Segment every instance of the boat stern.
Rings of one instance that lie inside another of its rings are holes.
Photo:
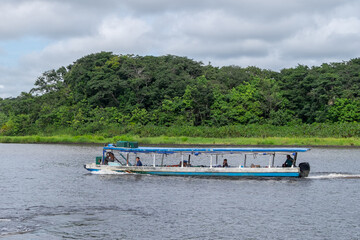
[[[307,162],[303,162],[299,164],[300,172],[300,177],[308,177],[310,170],[310,164]]]

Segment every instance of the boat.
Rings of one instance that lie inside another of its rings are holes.
[[[303,162],[297,165],[298,153],[309,151],[309,148],[218,148],[186,147],[182,148],[172,147],[140,147],[136,144],[132,146],[121,144],[107,144],[103,149],[103,156],[96,157],[96,161],[92,163],[84,165],[84,168],[91,172],[97,172],[104,171],[112,173],[122,173],[143,174],[167,176],[232,177],[308,177],[310,170],[310,164],[307,162]],[[240,160],[238,164],[232,164],[228,167],[224,167],[217,162],[220,156],[228,156],[235,157]],[[136,166],[135,158],[143,154],[150,155],[151,163],[147,165]],[[281,156],[281,160],[288,156],[292,161],[291,165],[286,167],[285,164],[275,165],[275,156]],[[209,160],[207,165],[196,165],[196,157],[200,155],[209,155]],[[258,156],[269,157],[265,164],[254,163]],[[164,161],[165,157],[172,156],[172,162],[177,161],[175,165]]]

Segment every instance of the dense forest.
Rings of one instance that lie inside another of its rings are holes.
[[[117,55],[110,52],[101,52],[83,57],[67,67],[46,71],[35,81],[34,88],[28,93],[24,92],[15,98],[0,99],[0,135],[62,134],[124,133],[127,129],[141,128],[148,129],[159,127],[184,128],[191,126],[214,129],[228,127],[229,131],[235,126],[247,128],[251,126],[259,127],[313,125],[324,126],[345,125],[353,129],[351,135],[360,136],[360,58],[338,63],[325,63],[320,66],[310,67],[301,65],[278,72],[252,67],[245,68],[234,66],[215,67],[183,57],[170,55],[157,57],[151,56]]]

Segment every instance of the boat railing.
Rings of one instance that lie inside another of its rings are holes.
[[[297,152],[300,151],[307,151],[307,149],[290,149],[285,151],[285,149],[274,149],[272,153],[269,149],[264,149],[264,152],[260,152],[261,149],[254,149],[257,150],[252,152],[245,149],[244,151],[240,151],[244,149],[231,149],[227,150],[221,149],[223,151],[216,151],[213,149],[205,149],[209,151],[202,150],[202,152],[198,151],[188,151],[183,152],[181,151],[177,152],[173,151],[176,149],[164,149],[162,153],[159,149],[161,148],[156,148],[157,151],[150,149],[152,148],[134,149],[125,149],[121,148],[105,147],[103,151],[103,159],[107,152],[118,152],[120,160],[117,159],[120,165],[132,166],[134,164],[130,160],[130,154],[136,155],[135,156],[134,160],[138,154],[152,155],[152,163],[147,166],[160,167],[200,167],[191,165],[191,156],[197,156],[203,153],[208,154],[210,158],[207,166],[205,165],[199,165],[202,167],[206,167],[213,168],[224,167],[221,165],[219,165],[218,160],[219,156],[223,156],[227,154],[232,154],[242,156],[242,160],[237,165],[233,164],[230,168],[277,168],[281,166],[275,166],[275,156],[290,155],[294,156],[294,161],[292,167],[296,166]],[[164,161],[165,156],[176,153],[181,155],[181,159],[180,163],[175,165],[167,164]],[[268,157],[268,161],[267,164],[260,164],[253,160],[260,156]],[[159,156],[161,156],[161,164],[159,164]],[[117,166],[117,164],[110,164],[114,166]],[[185,160],[185,156],[187,156],[187,160]]]

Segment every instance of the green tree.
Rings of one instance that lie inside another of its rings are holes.
[[[360,122],[360,101],[358,100],[353,100],[340,98],[335,100],[334,104],[329,108],[328,115],[329,120],[333,122]]]
[[[39,95],[46,94],[52,92],[56,92],[63,88],[64,86],[64,77],[67,72],[66,67],[62,67],[57,70],[50,70],[43,73],[42,76],[37,78],[34,85],[37,87],[30,89],[30,94],[35,94]]]
[[[246,83],[233,88],[228,94],[224,95],[215,91],[214,95],[215,99],[212,109],[211,113],[213,121],[215,125],[238,124],[258,123],[262,118],[263,113],[261,109],[260,96],[258,91],[254,86],[249,83]]]
[[[309,68],[303,65],[299,65],[295,68],[285,69],[281,70],[280,88],[282,93],[282,96],[289,101],[289,107],[288,105],[289,110],[296,112],[297,117],[304,122],[308,122],[308,118],[307,115],[308,111],[305,107],[305,105],[310,104],[311,105],[310,99],[308,94],[311,90],[314,79],[308,77],[309,72]]]
[[[202,76],[195,79],[191,84],[187,86],[183,98],[184,105],[183,106],[183,111],[187,117],[188,122],[192,125],[197,126],[202,125],[206,125],[206,124],[210,118],[211,107],[213,103],[213,96],[211,87],[208,83],[208,80],[204,77],[206,76]]]

